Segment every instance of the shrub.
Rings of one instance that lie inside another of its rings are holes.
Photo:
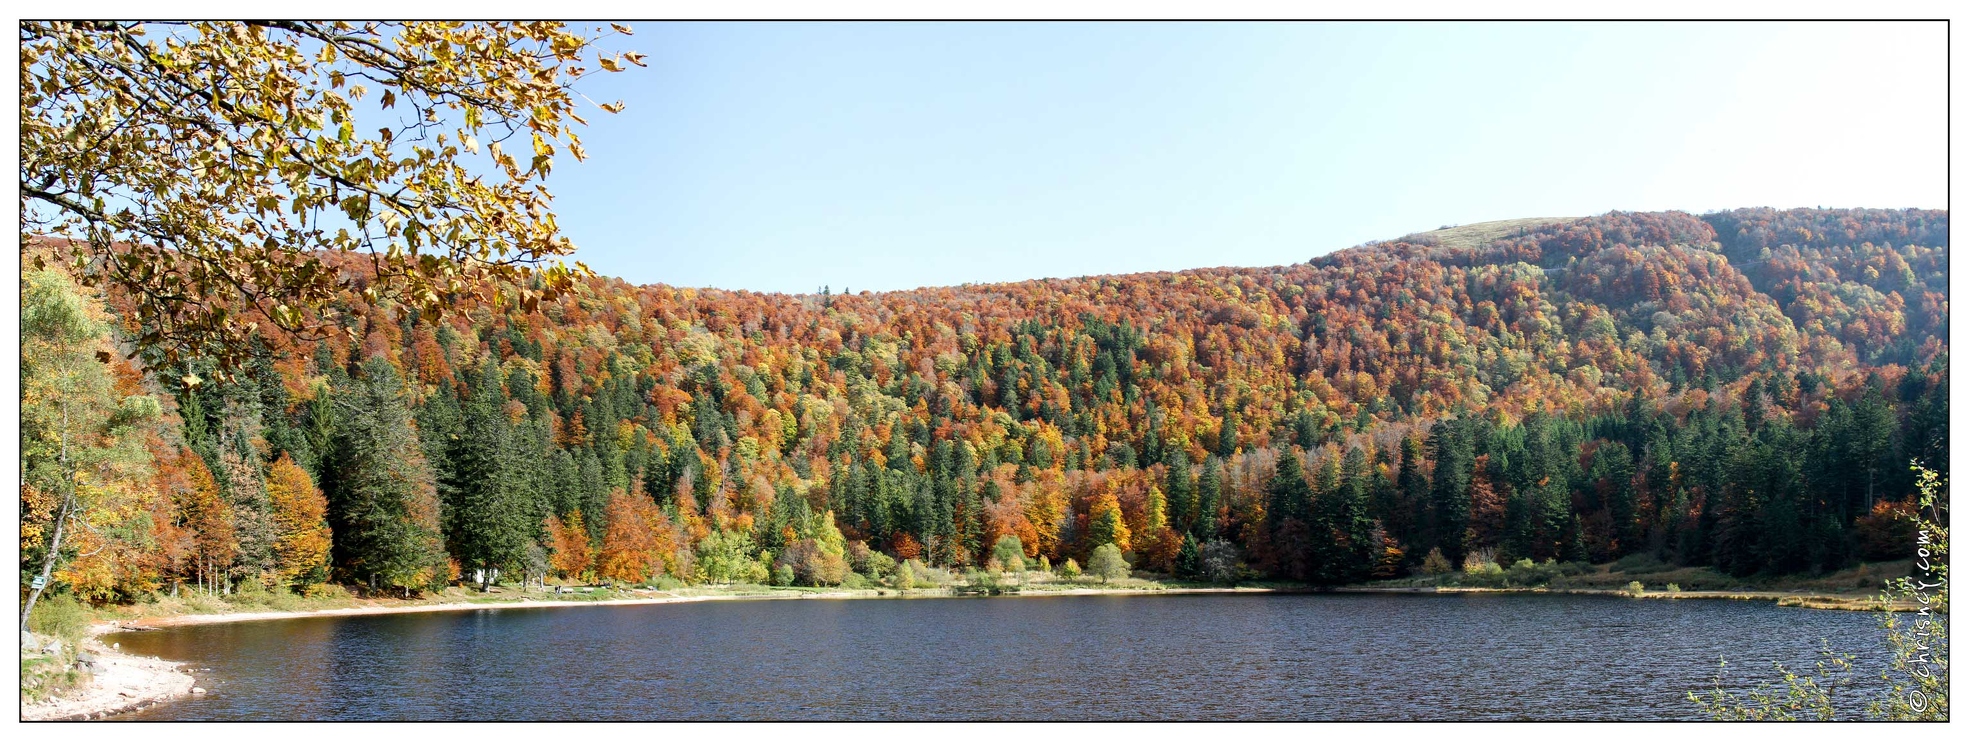
[[[904,562],[903,566],[907,567],[912,578],[914,587],[927,588],[941,587],[950,585],[954,580],[948,570],[944,569],[931,567],[916,559],[911,559]]]
[[[879,551],[869,550],[863,557],[857,570],[872,580],[879,580],[895,571],[897,566],[896,560],[885,553]]]
[[[1070,558],[1058,568],[1058,573],[1061,578],[1068,580],[1073,580],[1077,579],[1082,575],[1082,571],[1078,563],[1074,559]]]
[[[1678,594],[1682,592],[1681,587],[1676,583],[1669,583],[1666,585],[1665,592],[1672,594]]]
[[[1214,539],[1202,545],[1199,558],[1201,577],[1207,581],[1219,584],[1233,585],[1238,582],[1244,571],[1239,552],[1235,545],[1223,539]]]
[[[1483,573],[1497,567],[1494,548],[1487,547],[1471,551],[1465,558],[1462,567],[1464,573],[1475,574]]]
[[[1509,570],[1503,571],[1503,582],[1508,586],[1533,586],[1546,585],[1563,576],[1565,572],[1556,560],[1548,559],[1542,563],[1535,563],[1528,559],[1519,559]]]
[[[86,636],[91,617],[87,608],[73,595],[62,594],[49,597],[45,596],[37,602],[29,619],[29,628],[35,633],[62,639],[67,645],[74,646]]]
[[[999,564],[1002,570],[1010,572],[1024,572],[1023,546],[1018,536],[1007,534],[1000,537],[994,545],[991,559]]]
[[[1640,581],[1630,581],[1625,588],[1625,592],[1634,597],[1641,597],[1645,592],[1645,587]]]
[[[1862,558],[1871,561],[1907,559],[1915,553],[1917,530],[1914,505],[1911,501],[1895,502],[1882,501],[1876,504],[1871,512],[1856,519],[1854,523],[1855,538]]]
[[[685,586],[685,583],[673,576],[666,573],[659,573],[650,580],[650,585],[656,589],[661,590],[674,590]]]
[[[1433,548],[1427,553],[1420,568],[1423,574],[1432,576],[1444,574],[1449,572],[1453,569],[1439,548]]]
[[[1089,572],[1104,582],[1124,578],[1129,575],[1129,566],[1123,557],[1119,548],[1110,542],[1097,547],[1089,558]]]

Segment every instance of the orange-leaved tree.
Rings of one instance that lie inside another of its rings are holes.
[[[283,452],[268,470],[266,489],[272,506],[275,529],[274,549],[279,577],[304,592],[327,580],[331,533],[326,521],[327,500],[307,472]]]
[[[550,543],[551,553],[549,559],[550,566],[556,575],[563,579],[579,580],[584,578],[595,563],[582,513],[577,509],[570,512],[565,520],[553,515],[548,516],[545,527]]]

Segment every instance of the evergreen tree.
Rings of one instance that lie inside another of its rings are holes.
[[[1320,537],[1312,520],[1313,489],[1306,479],[1302,464],[1294,453],[1288,450],[1278,453],[1274,474],[1267,486],[1267,519],[1272,528],[1272,544],[1281,573],[1292,579],[1300,580],[1309,579],[1317,565]]]
[[[1168,451],[1165,461],[1166,466],[1163,483],[1169,506],[1169,519],[1172,527],[1180,532],[1191,532],[1198,518],[1199,505],[1196,489],[1187,454],[1174,448]]]
[[[496,572],[523,569],[539,523],[531,501],[533,495],[521,438],[515,434],[506,412],[506,398],[497,366],[488,360],[463,414],[462,433],[450,452],[444,489],[450,497],[447,507],[448,550],[468,576],[475,576],[482,590],[488,590]]]
[[[350,380],[348,388],[333,391],[339,420],[335,440],[335,486],[329,497],[335,564],[346,580],[374,588],[421,589],[441,587],[447,577],[446,556],[441,544],[440,514],[433,474],[423,455],[406,405],[403,379],[386,359],[378,357],[363,363],[361,377]]]
[[[1460,429],[1460,421],[1442,420],[1433,425],[1429,438],[1429,448],[1435,467],[1429,493],[1428,526],[1432,541],[1452,564],[1461,564],[1465,554],[1463,540],[1469,517],[1469,482],[1473,457],[1470,442]]]
[[[1222,486],[1220,472],[1220,464],[1216,459],[1206,460],[1201,474],[1197,480],[1198,504],[1197,516],[1192,531],[1199,540],[1205,542],[1218,538],[1220,522],[1219,514],[1222,508]]]

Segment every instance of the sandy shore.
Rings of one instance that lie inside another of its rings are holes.
[[[101,636],[117,627],[101,623],[92,629],[96,636],[83,644],[83,648],[97,656],[100,669],[88,686],[71,695],[34,704],[22,704],[21,721],[88,720],[138,710],[192,693],[195,686],[194,677],[177,663],[155,658],[128,655],[102,643]]]
[[[305,611],[196,614],[146,618],[99,624],[106,631],[143,630],[180,626],[323,617],[335,617],[416,613],[596,606],[614,606],[744,600],[857,599],[909,599],[962,597],[940,590],[919,590],[905,593],[893,590],[853,590],[821,592],[775,592],[751,594],[707,595],[681,595],[652,591],[645,597],[593,600],[522,599],[504,602],[465,602],[399,606],[379,605]],[[1172,588],[1159,590],[1086,588],[1023,591],[993,597],[1034,597],[1100,595],[1146,595],[1275,592],[1269,588]]]

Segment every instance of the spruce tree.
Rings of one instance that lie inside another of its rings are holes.
[[[362,364],[360,377],[349,381],[346,388],[334,391],[337,416],[334,489],[330,497],[330,516],[336,566],[346,580],[376,588],[419,589],[442,587],[447,574],[434,477],[424,456],[406,404],[403,379],[387,359],[376,357]]]
[[[446,486],[449,495],[447,533],[450,552],[466,573],[477,577],[482,591],[489,588],[496,571],[512,571],[523,566],[539,522],[531,502],[533,495],[522,455],[522,442],[506,416],[506,398],[496,366],[489,360],[463,412],[462,434],[451,449]]]

